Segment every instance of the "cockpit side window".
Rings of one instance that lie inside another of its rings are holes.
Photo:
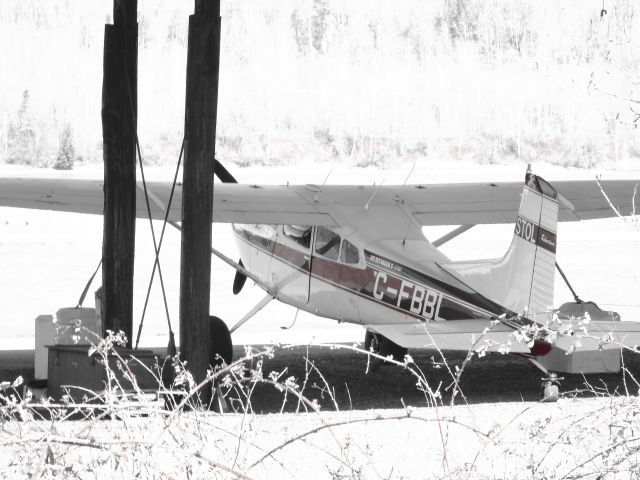
[[[339,257],[340,245],[341,239],[339,235],[325,227],[320,226],[316,228],[315,252],[331,260],[337,261]]]
[[[299,244],[306,248],[310,248],[311,234],[311,227],[307,226],[291,225],[283,225],[283,231],[285,235],[295,241]]]
[[[359,253],[358,248],[347,240],[343,240],[342,244],[341,255],[341,259],[342,263],[349,264],[359,264]]]

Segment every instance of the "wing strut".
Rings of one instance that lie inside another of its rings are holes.
[[[433,246],[438,247],[451,240],[475,226],[473,223],[468,225],[462,225],[456,228],[443,236],[432,242],[431,242]]]
[[[271,293],[267,293],[267,295],[259,302],[241,319],[237,322],[233,326],[230,330],[230,333],[234,333],[236,330],[250,319],[269,303],[274,297]]]
[[[242,265],[234,261],[213,247],[211,247],[211,253],[219,258],[239,272],[265,288],[269,294],[275,297],[275,292],[265,286],[263,282],[250,272]],[[148,197],[155,205],[158,208],[162,211],[168,212],[163,202],[155,195],[150,190]],[[179,231],[182,231],[181,225],[178,222],[168,219],[168,213],[165,216],[165,221]]]
[[[262,286],[268,293],[272,298],[276,297],[276,293],[275,290],[268,288],[263,281],[262,281],[256,276],[250,272],[242,265],[232,260],[232,259],[213,247],[211,247],[211,253],[226,263],[237,271],[241,273],[252,280],[256,283]],[[177,222],[169,220],[168,223],[181,232],[181,226]]]
[[[573,296],[576,303],[582,303],[582,300],[580,299],[570,283],[568,279],[563,271],[560,267],[558,263],[556,261],[555,265],[558,271],[566,284],[570,290]]]

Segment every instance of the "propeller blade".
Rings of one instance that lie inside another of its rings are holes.
[[[214,173],[219,179],[223,183],[238,183],[231,173],[216,159],[214,159]],[[241,291],[245,284],[248,277],[239,271],[236,272],[233,284],[233,292],[236,296]],[[244,267],[242,260],[239,260],[239,265]]]
[[[247,279],[247,276],[241,273],[240,271],[236,271],[236,273],[233,284],[233,294],[236,295],[241,291],[245,284]],[[244,267],[242,260],[238,260],[240,261],[238,262],[240,266]]]
[[[214,173],[219,179],[223,183],[238,183],[237,181],[225,167],[216,159],[214,161]]]

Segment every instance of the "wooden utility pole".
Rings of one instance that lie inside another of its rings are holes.
[[[205,378],[211,355],[209,315],[211,274],[211,257],[214,159],[215,155],[216,121],[220,48],[220,0],[195,0],[195,13],[189,17],[185,117],[185,140],[182,193],[182,223],[180,305],[180,355],[197,382]],[[209,401],[210,391],[201,392],[202,401]]]
[[[136,141],[137,97],[137,0],[114,0],[114,25],[105,25],[102,107],[104,174],[104,222],[102,279],[103,283],[102,302],[103,336],[106,330],[124,331],[130,349],[133,329],[133,287],[136,207]]]

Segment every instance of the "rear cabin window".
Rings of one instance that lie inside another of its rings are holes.
[[[341,240],[340,236],[334,232],[324,227],[320,226],[316,230],[315,249],[316,253],[329,259],[337,261],[339,257],[340,244]]]
[[[341,259],[342,263],[349,264],[359,264],[359,253],[358,248],[347,240],[343,240],[342,244],[341,255]]]

